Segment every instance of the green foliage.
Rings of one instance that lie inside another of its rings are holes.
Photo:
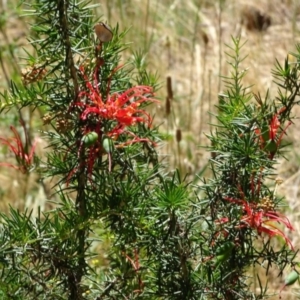
[[[147,73],[144,54],[136,52],[132,60],[120,65],[121,53],[128,46],[121,42],[126,32],[120,33],[118,27],[111,30],[100,22],[97,27],[104,34],[105,42],[94,37],[93,28],[95,23],[88,3],[69,0],[39,1],[30,4],[29,16],[35,20],[32,26],[32,44],[36,54],[28,56],[29,72],[24,75],[22,84],[12,83],[10,93],[3,93],[2,111],[15,107],[37,109],[44,114],[44,137],[48,142],[50,150],[44,160],[30,168],[36,161],[27,157],[20,137],[16,137],[17,148],[9,147],[18,158],[26,158],[18,161],[20,171],[36,172],[43,177],[50,177],[55,180],[56,203],[53,210],[34,215],[11,208],[10,214],[1,214],[0,251],[1,274],[0,293],[4,299],[71,299],[262,299],[268,290],[259,280],[261,292],[253,291],[250,285],[256,278],[249,278],[248,270],[252,265],[264,266],[267,274],[271,265],[278,265],[280,275],[286,266],[295,264],[293,246],[277,223],[292,231],[292,224],[278,210],[281,201],[276,194],[276,184],[267,185],[266,180],[273,177],[277,157],[282,156],[282,139],[291,123],[291,110],[296,105],[299,88],[298,76],[299,64],[291,66],[287,61],[282,68],[278,63],[274,72],[281,88],[276,99],[254,95],[241,84],[245,73],[240,71],[240,39],[234,39],[228,54],[231,75],[225,78],[227,90],[220,98],[216,129],[210,136],[212,157],[210,163],[212,177],[195,186],[185,183],[178,171],[165,175],[155,147],[159,141],[159,132],[152,126],[152,120],[146,109],[147,105],[156,101],[153,97],[157,77]],[[294,273],[285,285],[296,280]],[[1,139],[10,147],[10,141]],[[282,241],[276,245],[276,237]]]

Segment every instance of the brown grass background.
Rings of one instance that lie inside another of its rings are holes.
[[[159,75],[162,88],[156,93],[162,103],[153,109],[156,124],[161,124],[161,130],[167,137],[159,151],[172,169],[176,167],[192,178],[197,174],[201,174],[209,158],[209,154],[199,146],[208,144],[204,133],[209,133],[211,129],[210,123],[215,121],[208,111],[215,112],[219,94],[225,89],[220,75],[230,75],[225,53],[228,49],[225,44],[232,45],[231,37],[241,36],[241,40],[246,43],[242,50],[242,54],[247,57],[242,64],[242,69],[247,70],[247,74],[243,82],[245,87],[254,85],[251,90],[264,96],[268,89],[272,98],[278,93],[271,74],[276,58],[282,64],[289,53],[295,51],[295,44],[300,41],[300,0],[294,0],[162,0],[108,0],[94,2],[100,5],[95,11],[100,20],[114,27],[119,24],[121,31],[131,27],[125,39],[131,45],[124,55],[124,59],[131,58],[133,51],[145,50],[148,70]],[[30,28],[20,16],[24,12],[16,6],[16,1],[0,0],[0,12],[5,20],[0,31],[0,92],[7,88],[10,78],[18,78],[22,65],[23,47],[30,49],[26,38]],[[278,176],[284,180],[277,193],[286,197],[287,207],[285,211],[295,228],[291,239],[296,249],[300,247],[299,232],[300,227],[299,212],[299,193],[300,171],[299,140],[300,123],[297,118],[288,131],[288,140],[293,144],[286,155],[289,160],[282,160],[278,165]],[[0,167],[0,208],[5,211],[9,204],[18,208],[28,207],[37,210],[38,205],[45,206],[52,193],[33,176],[27,177],[6,168]],[[0,117],[1,136],[10,136],[8,126],[16,120],[16,114],[12,111]],[[170,115],[166,113],[165,104],[167,94],[166,81],[167,76],[171,77],[174,96]],[[271,18],[271,25],[264,30],[251,26],[258,14]],[[275,269],[269,277],[269,285],[277,292],[283,284],[282,278],[277,278]],[[282,294],[282,299],[297,299],[290,289],[286,289]],[[43,153],[46,142],[40,139],[38,152]],[[1,151],[1,161],[10,159],[5,151]],[[176,140],[176,133],[179,129],[182,134],[180,144]],[[294,111],[294,116],[300,116],[300,108]],[[31,122],[32,113],[27,112],[27,118]],[[34,121],[33,126],[41,125],[39,121]],[[269,299],[279,299],[277,296]],[[45,184],[51,186],[51,182]]]

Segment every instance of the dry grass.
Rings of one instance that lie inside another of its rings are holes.
[[[107,21],[113,28],[118,22],[121,30],[132,27],[125,40],[132,43],[131,49],[135,51],[139,49],[147,50],[147,57],[150,71],[159,73],[163,87],[158,93],[162,104],[154,109],[157,124],[163,123],[161,127],[169,137],[161,152],[168,157],[168,161],[172,167],[179,167],[183,173],[196,174],[205,168],[209,154],[199,148],[199,145],[205,145],[207,141],[204,134],[210,131],[209,123],[214,121],[207,112],[215,110],[214,106],[218,100],[218,95],[224,88],[219,74],[228,75],[228,67],[224,53],[226,49],[225,44],[230,44],[232,36],[241,35],[243,41],[247,41],[242,52],[249,57],[243,62],[243,68],[248,69],[248,74],[245,78],[244,85],[249,86],[255,84],[253,91],[264,95],[269,88],[272,97],[276,95],[277,88],[272,79],[271,72],[276,58],[282,63],[290,51],[294,51],[296,43],[300,42],[299,28],[300,24],[300,2],[296,0],[264,0],[260,1],[234,0],[217,1],[209,0],[151,0],[107,0],[101,2],[101,7],[94,12],[98,15],[102,15],[102,21]],[[291,238],[296,249],[299,244],[300,216],[298,203],[300,174],[298,149],[300,145],[298,137],[300,123],[297,119],[289,131],[289,139],[292,143],[292,148],[287,155],[289,162],[283,161],[278,165],[278,174],[284,181],[278,192],[286,197],[288,206],[287,212],[296,230]],[[32,179],[30,188],[24,186],[28,181],[17,176],[17,173],[11,181],[11,172],[1,172],[0,177],[2,183],[1,198],[4,207],[9,198],[13,205],[20,202],[25,189],[27,197],[36,197],[34,202],[39,204],[42,198],[40,187]],[[28,30],[12,10],[7,10],[8,14],[7,22],[0,35],[0,43],[16,43],[14,57],[19,56]],[[254,8],[271,18],[271,26],[262,31],[247,29],[246,15]],[[10,52],[1,52],[4,62],[0,69],[0,89],[4,88],[12,73],[17,73],[17,67],[12,68],[7,58],[12,60]],[[167,114],[165,108],[165,100],[167,96],[166,81],[167,76],[171,78],[174,97],[171,101],[171,113]],[[283,279],[276,280],[272,278],[270,285],[278,291]],[[183,137],[179,144],[176,140],[176,132],[180,128]],[[282,299],[295,299],[289,292],[282,295]],[[128,57],[133,54],[129,49],[123,56]],[[300,108],[293,113],[300,116]],[[6,116],[3,133],[7,124]]]

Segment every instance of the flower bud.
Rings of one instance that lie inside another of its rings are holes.
[[[98,139],[98,134],[95,132],[91,132],[87,133],[84,137],[83,135],[82,141],[85,146],[89,147],[95,144]]]
[[[286,277],[285,282],[285,286],[288,286],[293,284],[298,280],[299,276],[298,272],[294,270]]]
[[[113,143],[112,139],[111,139],[107,137],[104,138],[102,143],[103,147],[107,153],[111,153],[113,149],[114,144]]]

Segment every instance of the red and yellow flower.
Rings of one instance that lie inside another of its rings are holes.
[[[228,197],[223,198],[227,201],[240,205],[243,211],[243,213],[240,218],[238,228],[251,228],[256,230],[259,235],[263,233],[267,234],[270,237],[278,236],[282,237],[289,246],[293,249],[293,246],[289,238],[285,235],[283,231],[276,226],[276,223],[283,224],[288,230],[294,230],[288,218],[272,209],[268,208],[264,208],[260,205],[256,203],[250,203],[245,200],[235,199]]]

